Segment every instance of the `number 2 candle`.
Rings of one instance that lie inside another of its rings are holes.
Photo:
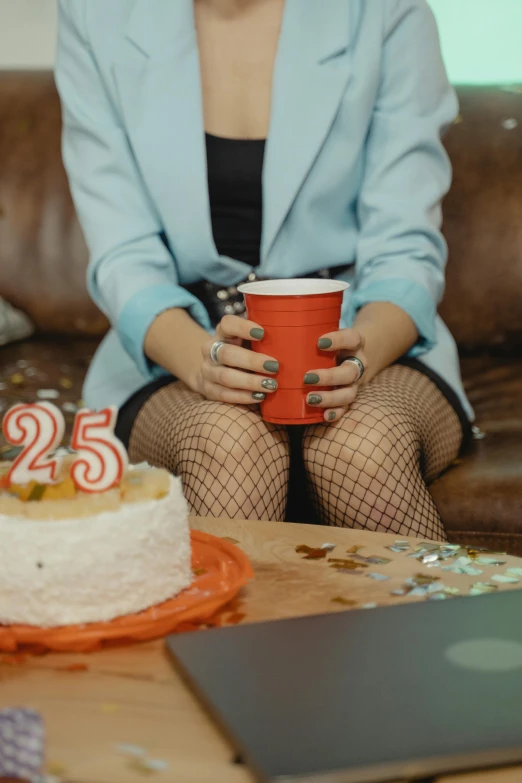
[[[23,446],[23,450],[14,461],[7,475],[7,485],[13,484],[24,485],[33,481],[40,484],[56,483],[60,472],[61,459],[49,454],[61,443],[65,428],[64,418],[60,410],[49,402],[32,404],[18,404],[9,410],[3,419],[3,432],[7,441],[15,446]],[[114,434],[117,411],[114,406],[97,412],[83,409],[76,415],[71,443],[72,449],[78,453],[71,466],[71,476],[78,490],[90,493],[103,492],[119,484],[128,465],[128,457],[123,445]]]

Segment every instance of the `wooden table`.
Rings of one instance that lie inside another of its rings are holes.
[[[253,779],[247,768],[233,763],[233,750],[172,669],[161,641],[88,655],[56,655],[22,658],[7,656],[0,658],[0,706],[32,706],[43,714],[47,729],[48,772],[69,783],[129,783],[147,776],[156,783],[252,783]],[[441,575],[447,586],[458,586],[465,595],[474,581],[487,582],[491,575],[512,566],[521,566],[521,561],[511,557],[503,568],[483,567],[483,576],[468,576],[430,571],[404,554],[394,554],[385,548],[396,541],[395,537],[365,532],[280,523],[193,519],[193,528],[236,540],[250,558],[257,576],[242,593],[234,621],[244,612],[244,622],[346,610],[347,606],[331,600],[340,598],[360,606],[376,602],[380,605],[426,599],[392,596],[391,591],[402,586],[406,578],[420,572]],[[306,560],[295,551],[297,544],[319,547],[326,542],[337,545],[332,556],[347,557],[346,550],[356,545],[365,547],[360,554],[393,558],[392,562],[371,569],[392,577],[387,581],[375,581],[364,575],[337,572],[324,560]],[[521,783],[521,768],[439,779],[439,783]],[[146,769],[150,759],[157,760],[156,771]],[[132,753],[144,753],[145,763]],[[499,589],[509,589],[511,585],[499,585]]]

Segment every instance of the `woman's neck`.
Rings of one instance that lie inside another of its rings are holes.
[[[215,15],[224,18],[236,18],[241,16],[248,11],[252,11],[255,6],[261,6],[271,2],[273,0],[194,0],[194,5],[204,6]]]

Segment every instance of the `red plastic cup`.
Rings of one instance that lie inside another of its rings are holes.
[[[333,368],[336,364],[336,353],[329,351],[321,351],[318,347],[318,339],[325,334],[339,329],[343,294],[349,284],[337,281],[306,278],[302,279],[283,279],[248,283],[239,287],[239,291],[244,294],[248,318],[261,326],[266,331],[263,340],[252,342],[252,350],[274,357],[279,363],[279,370],[277,374],[278,388],[275,393],[270,393],[261,404],[261,411],[264,421],[280,424],[305,425],[324,421],[324,409],[307,405],[307,397],[311,392],[320,391],[320,387],[304,385],[304,375],[311,370]]]

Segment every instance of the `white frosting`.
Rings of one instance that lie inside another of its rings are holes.
[[[0,624],[25,624],[48,627],[104,621],[143,610],[166,600],[188,586],[192,581],[191,558],[187,504],[183,494],[180,480],[171,476],[169,493],[164,499],[124,504],[117,510],[79,519],[43,521],[0,515]]]

